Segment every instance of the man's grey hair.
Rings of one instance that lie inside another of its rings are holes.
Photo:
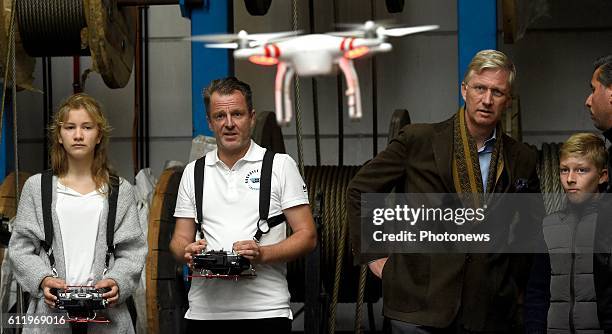
[[[479,74],[484,70],[489,69],[502,69],[509,72],[508,81],[508,85],[512,91],[514,81],[516,76],[516,69],[512,61],[502,52],[495,50],[481,50],[473,57],[465,73],[463,80],[463,82],[468,83],[474,73]]]

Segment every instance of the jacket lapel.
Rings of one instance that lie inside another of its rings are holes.
[[[452,174],[453,144],[453,122],[451,117],[451,119],[440,124],[435,129],[435,133],[432,142],[432,148],[434,155],[437,168],[440,176],[445,187],[445,192],[449,193],[453,193],[455,192]]]
[[[510,192],[514,192],[515,190],[510,188],[513,186],[514,180],[516,173],[516,166],[514,163],[517,159],[518,150],[516,150],[516,146],[513,145],[513,141],[508,139],[510,138],[503,134],[501,136],[502,140],[504,140],[503,144],[504,150],[504,169],[503,173],[507,175],[507,179],[505,179],[503,174],[499,182],[505,182],[505,184],[498,185],[496,188],[502,190],[498,191],[503,193]]]

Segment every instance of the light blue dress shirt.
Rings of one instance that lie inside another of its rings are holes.
[[[489,172],[492,154],[495,146],[496,138],[496,129],[494,129],[492,136],[484,142],[484,146],[479,149],[478,150],[479,163],[480,167],[481,175],[482,179],[483,189],[486,194],[487,190],[487,179]]]

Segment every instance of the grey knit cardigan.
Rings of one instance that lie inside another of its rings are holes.
[[[138,285],[144,265],[147,252],[147,244],[139,223],[132,184],[121,178],[118,199],[114,239],[115,251],[107,272],[103,277],[105,262],[108,201],[106,201],[101,215],[95,247],[93,269],[96,281],[106,278],[110,278],[116,281],[119,288],[119,304],[98,313],[111,320],[110,324],[89,323],[88,333],[134,333],[128,310],[124,302],[134,291]],[[41,243],[44,239],[44,226],[42,216],[41,189],[41,173],[29,178],[25,183],[20,200],[14,227],[9,244],[9,258],[17,280],[23,289],[32,295],[27,312],[39,314],[57,314],[58,310],[49,308],[45,303],[40,285],[45,276],[53,276],[48,256],[42,248]],[[54,237],[52,245],[58,277],[65,278],[65,266],[62,237],[56,212],[52,210]],[[47,327],[41,328],[25,328],[24,333],[71,333],[71,328]],[[57,197],[57,177],[53,177],[53,191],[52,208],[55,208]]]

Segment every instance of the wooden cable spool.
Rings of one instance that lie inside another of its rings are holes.
[[[182,167],[174,167],[165,170],[161,175],[155,190],[149,214],[149,222],[148,239],[149,251],[147,256],[146,285],[147,319],[148,326],[147,330],[148,334],[168,333],[183,334],[185,330],[184,315],[187,309],[187,297],[184,283],[182,277],[182,266],[175,261],[170,252],[169,247],[171,236],[174,230],[175,220],[173,216],[178,188],[182,174]]]
[[[110,88],[123,88],[130,79],[134,58],[135,26],[137,11],[136,7],[118,7],[116,0],[19,0],[17,14],[20,33],[25,48],[30,56],[59,56],[92,55],[93,70],[100,73],[106,85]]]
[[[26,89],[29,90],[35,90],[32,85],[33,81],[34,81],[33,74],[35,67],[35,59],[29,56],[24,49],[18,29],[15,29],[15,38],[16,84],[18,90]],[[9,43],[10,23],[12,12],[13,12],[11,0],[0,0],[2,13],[0,15],[0,76],[4,76],[4,70],[6,67],[7,55],[10,46]]]
[[[10,220],[15,216],[17,211],[15,195],[15,173],[13,172],[7,175],[0,187],[0,215]],[[8,242],[10,238],[8,231],[1,231],[7,233],[7,235],[0,235],[1,242],[0,243],[0,265],[2,265],[4,257],[4,248],[8,246]],[[26,180],[32,175],[26,172],[19,172],[19,186],[20,192],[23,187]]]

